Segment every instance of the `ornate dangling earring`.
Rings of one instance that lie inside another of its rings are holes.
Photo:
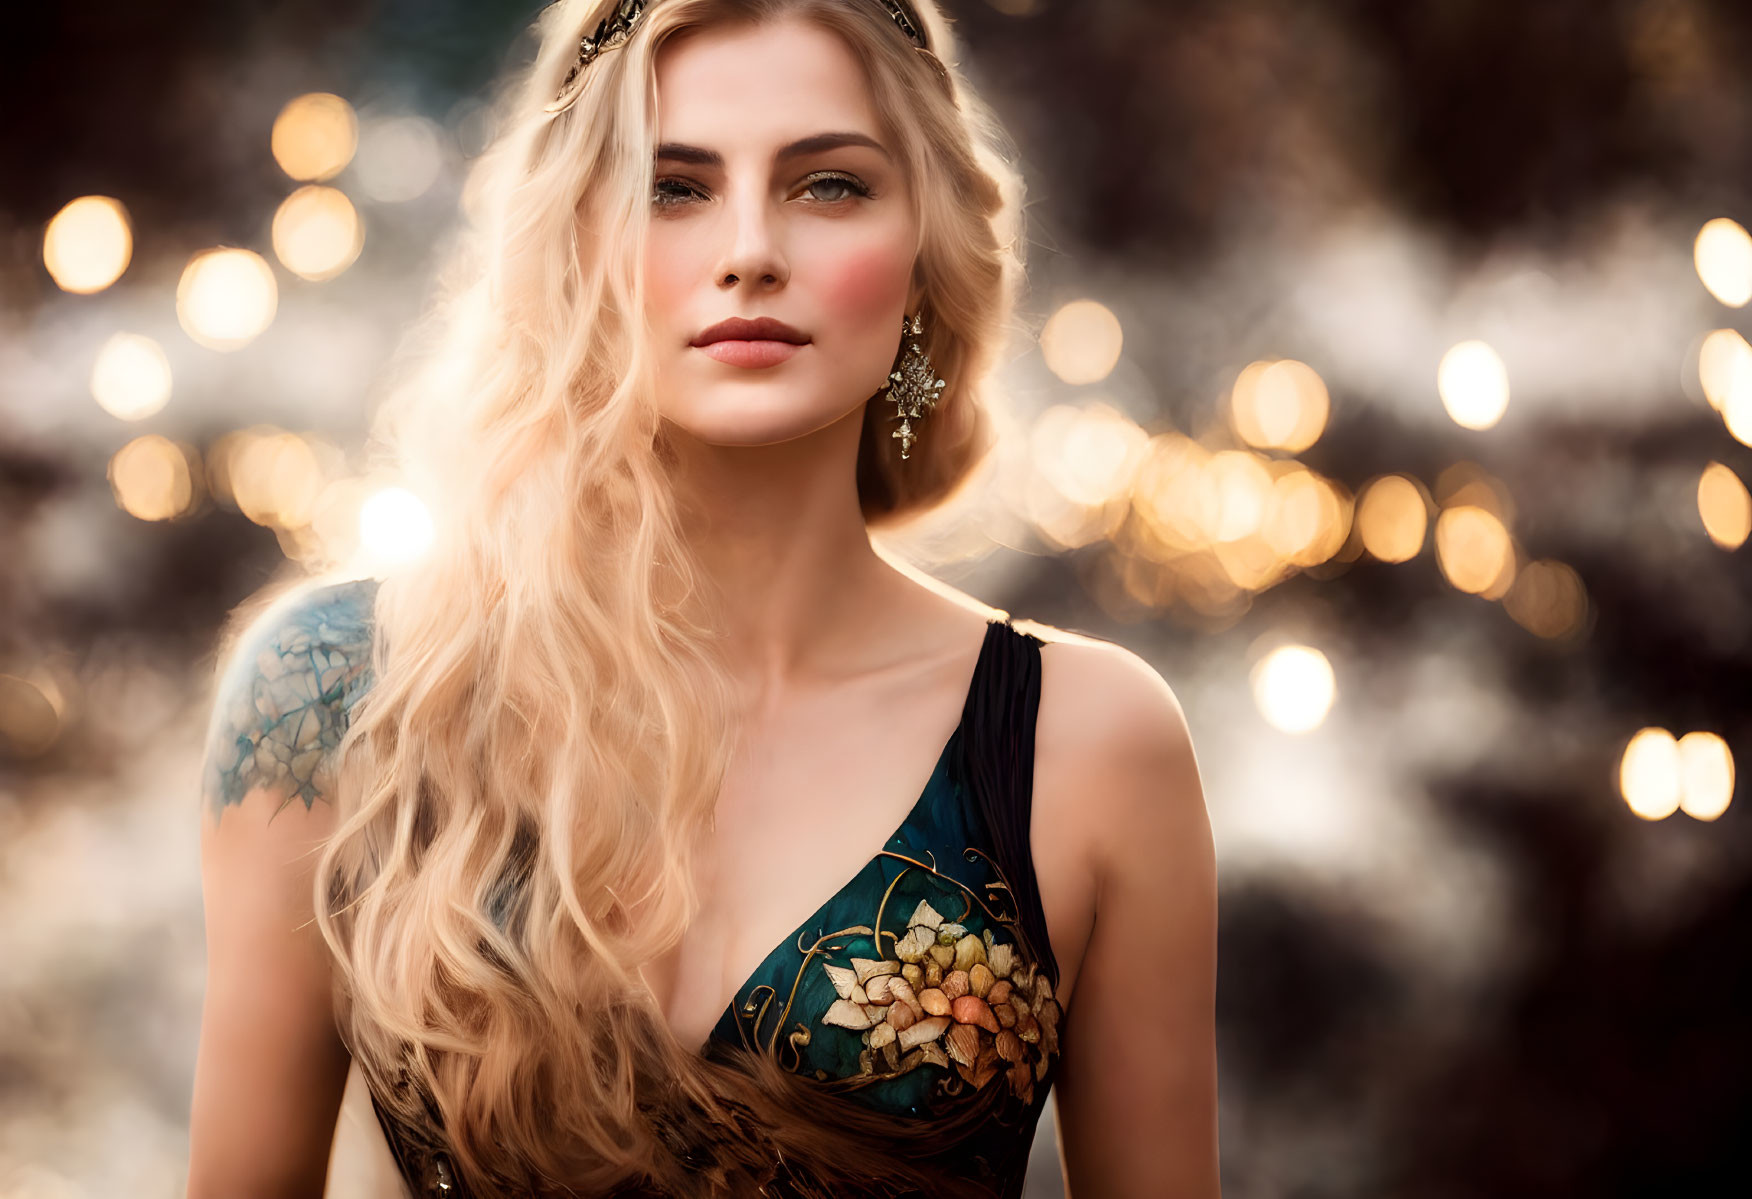
[[[895,417],[902,423],[891,435],[900,439],[902,460],[908,458],[910,446],[917,439],[911,421],[934,409],[946,380],[936,377],[930,360],[917,340],[912,340],[908,345],[901,363],[889,376],[888,395],[897,405]],[[919,337],[923,331],[920,317],[916,314],[908,318],[903,315],[903,336]]]

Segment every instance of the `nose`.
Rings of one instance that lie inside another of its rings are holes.
[[[780,220],[758,184],[732,190],[723,206],[724,220],[728,227],[727,242],[717,264],[715,278],[720,289],[729,290],[746,283],[763,290],[782,285],[788,278],[789,266],[781,244]]]

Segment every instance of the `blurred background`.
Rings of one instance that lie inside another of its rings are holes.
[[[1224,1183],[1229,1198],[1720,1195],[1752,1187],[1752,977],[1741,958],[1752,913],[1752,836],[1735,794],[1735,757],[1747,747],[1752,330],[1752,9],[1737,0],[1077,0],[952,0],[968,71],[1015,135],[1029,184],[1029,337],[1006,364],[1005,443],[970,495],[890,548],[1009,612],[1126,644],[1158,667],[1185,705],[1203,770],[1222,872],[1219,1013]],[[418,552],[424,510],[361,455],[375,386],[462,216],[461,173],[491,133],[480,102],[491,77],[527,59],[528,0],[211,0],[168,7],[91,0],[9,12],[0,124],[0,1197],[181,1196],[204,961],[197,862],[197,767],[220,621],[263,584]],[[331,1195],[379,1194],[364,1141],[337,1149]],[[1060,1196],[1049,1106],[1028,1193]]]

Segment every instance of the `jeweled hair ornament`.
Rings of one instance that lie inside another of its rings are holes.
[[[580,39],[578,56],[561,85],[558,96],[545,107],[547,112],[557,114],[569,108],[581,94],[586,70],[603,52],[623,45],[636,29],[647,6],[647,0],[620,0],[611,14],[600,21],[594,31]],[[947,82],[947,70],[927,44],[923,25],[909,0],[851,0],[851,2],[878,2],[902,33],[930,63],[940,79]]]

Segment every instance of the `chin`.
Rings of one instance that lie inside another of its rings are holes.
[[[664,419],[688,437],[705,444],[723,447],[756,447],[782,444],[822,431],[848,416],[852,410],[862,411],[862,399],[853,404],[828,407],[783,394],[786,389],[773,389],[763,397],[757,389],[735,388],[733,394],[710,388],[695,393],[688,404],[663,408]]]

